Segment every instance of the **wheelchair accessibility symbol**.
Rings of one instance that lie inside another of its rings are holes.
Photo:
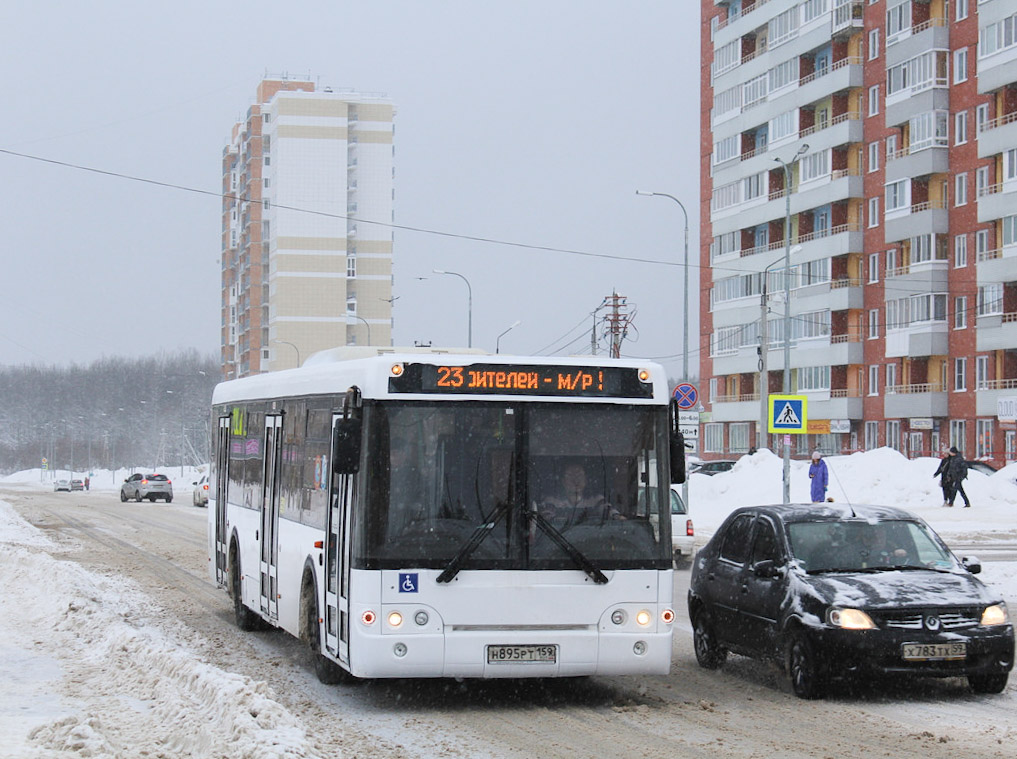
[[[399,593],[414,593],[418,592],[418,573],[399,573]]]

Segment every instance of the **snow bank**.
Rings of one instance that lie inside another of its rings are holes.
[[[7,503],[0,501],[0,572],[5,580],[4,612],[0,617],[0,680],[13,686],[0,694],[0,756],[53,759],[91,757],[240,757],[247,759],[315,757],[299,719],[271,697],[265,684],[204,664],[194,651],[168,638],[153,622],[158,613],[146,596],[124,580],[99,576],[74,563],[55,559],[48,552],[57,547],[33,527],[22,520]]]

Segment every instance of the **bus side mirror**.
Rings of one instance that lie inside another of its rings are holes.
[[[686,458],[684,437],[681,432],[676,431],[671,435],[670,442],[670,460],[671,482],[675,484],[681,484],[685,482],[687,478],[686,467]]]
[[[360,467],[361,435],[362,426],[360,418],[348,418],[335,421],[333,433],[332,460],[334,473],[344,475],[354,474],[358,472]]]

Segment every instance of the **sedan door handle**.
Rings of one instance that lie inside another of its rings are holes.
[[[749,592],[748,585],[743,583],[741,586],[741,591],[743,594],[747,594]]]

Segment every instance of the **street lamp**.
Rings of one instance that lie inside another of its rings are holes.
[[[460,278],[466,283],[468,290],[468,347],[472,348],[472,289],[469,280],[463,275],[456,272],[433,269],[433,273],[439,274],[456,276]]]
[[[776,259],[764,268],[761,289],[761,305],[759,361],[760,375],[760,417],[757,432],[757,449],[765,448],[768,414],[768,341],[768,310],[767,306],[768,296],[768,275],[771,268],[779,263],[784,263],[784,257]],[[791,250],[791,254],[796,254],[802,249],[802,245],[795,245]],[[789,273],[785,271],[785,277]]]
[[[646,196],[656,196],[668,198],[676,203],[682,210],[685,222],[684,231],[684,296],[683,319],[683,381],[688,381],[689,377],[688,363],[689,355],[688,328],[689,289],[688,254],[688,214],[683,204],[675,196],[665,193],[641,191],[637,190],[635,194]],[[682,497],[687,509],[689,505],[688,477],[682,485]]]
[[[367,327],[367,331],[368,345],[372,344],[370,325],[368,321],[365,318],[355,314],[349,313],[346,315],[353,318],[358,319],[364,323]]]
[[[517,320],[505,330],[499,334],[496,340],[496,354],[500,353],[499,352],[500,338],[520,324],[522,320]]]
[[[786,396],[791,393],[790,372],[790,275],[790,252],[791,248],[790,231],[790,219],[791,173],[794,166],[808,150],[808,144],[803,144],[789,163],[777,157],[773,159],[782,166],[784,177],[784,188],[786,201],[784,239],[785,237],[785,272],[784,285],[785,305],[783,329],[784,333],[784,359],[783,392]],[[784,444],[783,469],[783,503],[787,505],[790,501],[790,451],[789,438],[786,434]]]
[[[269,341],[273,343],[285,344],[290,346],[296,351],[297,361],[297,367],[301,366],[300,352],[298,347],[294,343],[277,339],[273,339]]]
[[[656,192],[649,192],[637,190],[635,194],[643,196],[658,196],[668,198],[677,203],[683,213],[685,222],[684,233],[684,298],[683,321],[683,380],[689,380],[688,361],[689,356],[688,333],[689,282],[688,265],[688,216],[684,205],[675,197],[669,194]]]

